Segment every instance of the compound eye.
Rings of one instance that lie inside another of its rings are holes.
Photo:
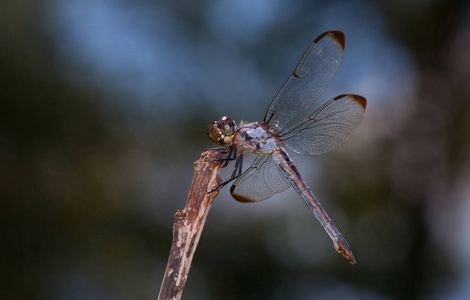
[[[227,136],[230,136],[234,134],[235,132],[235,123],[230,117],[224,116],[218,120],[220,130]]]

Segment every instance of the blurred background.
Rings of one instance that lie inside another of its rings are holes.
[[[295,156],[302,164],[301,173],[350,244],[359,264],[353,267],[335,251],[328,236],[292,189],[261,203],[245,204],[234,201],[226,187],[214,202],[192,265],[182,299],[470,299],[470,4],[464,0],[350,1],[289,1],[285,0],[193,1],[3,0],[0,10],[0,101],[1,299],[157,299],[170,248],[174,212],[184,207],[193,174],[193,163],[204,149],[215,146],[204,135],[212,121],[223,115],[248,121],[261,120],[269,103],[294,68],[307,46],[325,30],[342,30],[347,38],[341,67],[321,99],[325,101],[341,93],[359,93],[369,100],[364,120],[346,145],[319,157]]]

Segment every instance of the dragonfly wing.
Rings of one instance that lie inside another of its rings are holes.
[[[341,95],[330,100],[315,111],[312,115],[296,125],[289,128],[280,133],[284,145],[293,151],[299,153],[308,153],[312,155],[316,155],[324,153],[344,143],[349,137],[361,121],[363,117],[367,103],[365,98],[361,96],[348,94],[350,95]]]
[[[295,70],[274,98],[267,111],[264,120],[276,130],[280,130],[295,116],[306,109],[323,93],[331,79],[339,67],[345,43],[344,34],[339,31],[330,31],[324,33],[315,39],[303,55]]]
[[[260,155],[255,160],[251,166],[235,181],[230,190],[232,195],[237,201],[244,202],[254,202],[264,200],[269,198],[275,194],[283,191],[290,187],[290,183],[286,180],[279,170],[271,155]]]

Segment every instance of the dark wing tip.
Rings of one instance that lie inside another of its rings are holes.
[[[355,101],[365,110],[367,105],[367,101],[365,97],[358,95],[350,95],[353,100]]]
[[[339,31],[328,31],[323,33],[314,40],[314,43],[316,43],[320,40],[326,36],[328,36],[331,38],[344,50],[345,46],[345,36],[343,32]]]
[[[233,198],[238,201],[240,202],[244,202],[244,203],[248,202],[252,202],[254,201],[246,197],[242,196],[238,194],[235,194],[234,191],[237,185],[233,184],[230,189],[230,192]]]
[[[352,94],[341,94],[343,95],[336,96],[334,99],[334,100],[338,100],[343,98],[348,97],[350,98],[356,102],[365,110],[367,105],[367,100],[363,96]]]

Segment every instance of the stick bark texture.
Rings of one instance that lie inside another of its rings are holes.
[[[180,299],[187,279],[193,256],[197,247],[204,225],[214,199],[218,194],[218,190],[211,193],[207,193],[222,182],[218,174],[222,166],[221,155],[218,151],[209,150],[202,153],[200,159],[194,163],[194,177],[188,197],[186,205],[183,210],[178,210],[175,214],[175,219],[173,227],[173,239],[168,262],[158,298],[160,300]]]

